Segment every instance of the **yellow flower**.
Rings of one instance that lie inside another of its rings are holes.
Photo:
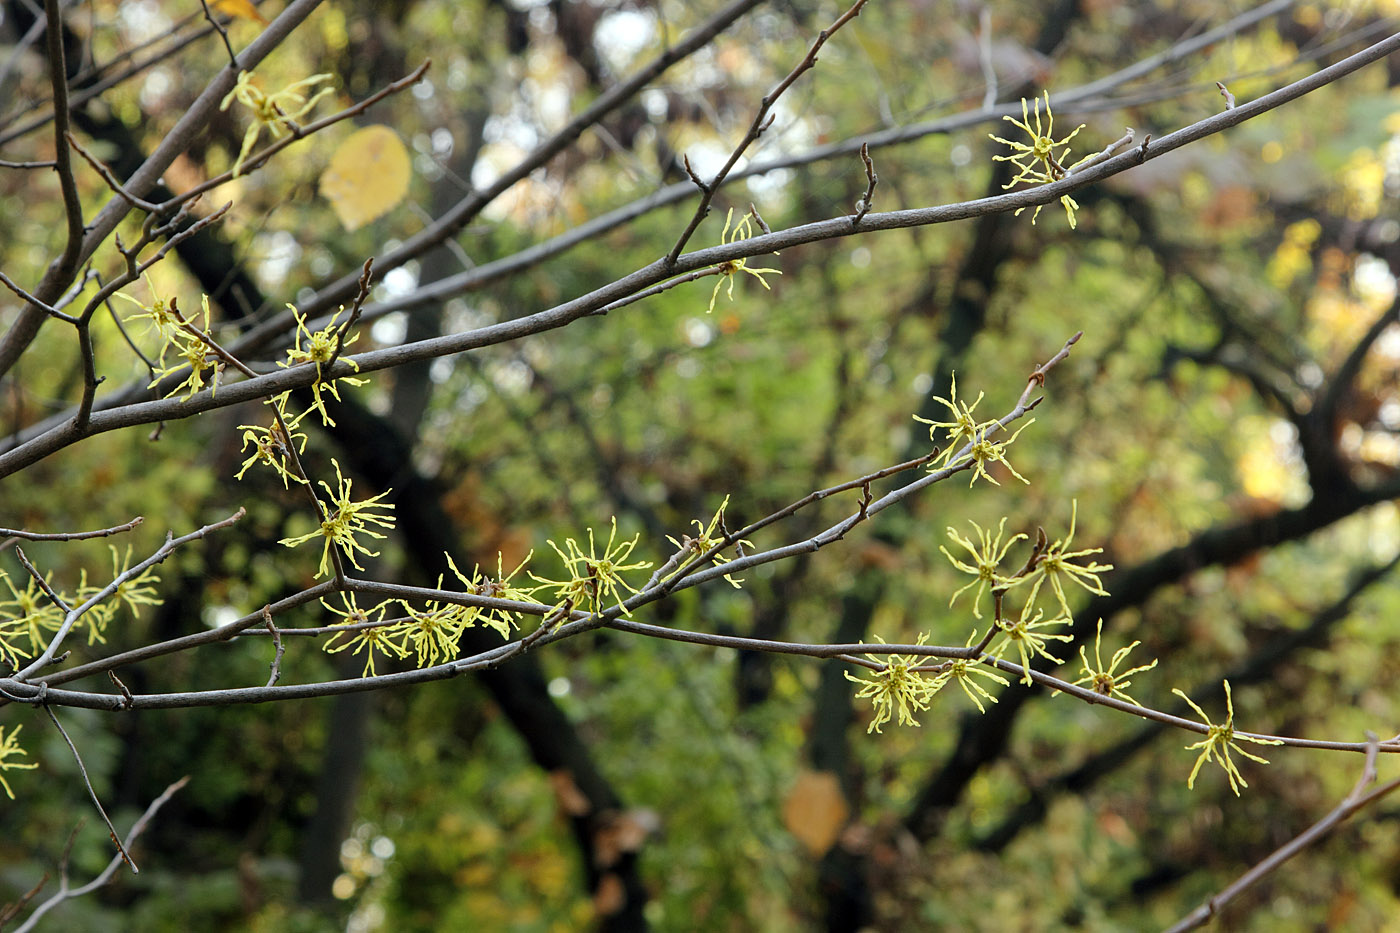
[[[148,320],[146,332],[154,329],[162,342],[160,361],[163,365],[164,354],[171,334],[178,330],[180,321],[175,298],[165,299],[159,295],[148,273],[142,273],[151,296],[149,304],[145,304],[126,294],[118,291],[114,296],[136,305],[141,311],[123,318],[124,323],[130,323],[143,318]]]
[[[742,272],[752,276],[766,289],[772,290],[762,275],[770,273],[781,275],[781,270],[769,268],[752,268],[747,265],[748,258],[724,261],[718,265],[719,279],[716,283],[706,313],[712,313],[721,286],[728,282],[727,296],[732,302],[734,279],[737,273]],[[749,214],[743,215],[740,221],[731,228],[733,209],[729,208],[721,235],[720,246],[746,239],[752,236],[752,220]]]
[[[17,744],[17,737],[23,725],[13,727],[8,736],[4,734],[4,727],[0,725],[0,785],[10,799],[14,800],[15,796],[10,785],[3,775],[4,771],[16,769],[21,770],[31,770],[38,767],[37,763],[23,763],[7,761],[9,757],[16,755],[27,756],[27,752]]]
[[[498,571],[495,579],[482,574],[478,565],[469,579],[458,570],[450,554],[445,554],[450,569],[463,584],[467,592],[480,596],[525,602],[533,601],[533,594],[539,587],[521,587],[511,582],[526,565],[534,554],[531,550],[514,570],[507,574],[503,571],[503,557],[498,551]],[[496,630],[504,638],[508,638],[512,626],[519,627],[520,613],[502,609],[475,607],[476,617],[483,624]]]
[[[302,536],[281,539],[279,543],[292,548],[319,535],[324,538],[324,548],[316,577],[326,576],[330,571],[330,549],[333,544],[340,548],[356,569],[364,570],[354,556],[357,551],[372,557],[378,556],[378,552],[371,551],[356,539],[356,535],[363,534],[376,539],[382,539],[386,536],[369,528],[369,524],[391,529],[394,525],[394,516],[376,513],[372,510],[394,509],[393,503],[379,503],[392,489],[366,500],[354,501],[350,499],[351,481],[343,477],[338,462],[333,460],[337,476],[337,489],[333,490],[322,480],[319,484],[331,497],[330,502],[322,502],[326,517],[317,529]]]
[[[18,656],[29,657],[42,652],[48,641],[47,632],[57,632],[63,621],[63,612],[58,606],[51,603],[32,577],[28,577],[25,588],[17,590],[7,574],[0,572],[0,577],[12,594],[11,598],[0,603],[0,616],[11,616],[0,628],[0,659],[8,659],[13,662]],[[28,652],[10,642],[9,637],[27,636],[30,644]]]
[[[982,699],[994,703],[999,701],[981,684],[973,676],[981,677],[1007,687],[1011,681],[982,665],[979,659],[954,659],[947,662],[945,670],[938,676],[937,687],[941,689],[947,682],[956,680],[969,698],[975,703],[981,713],[986,713]],[[966,643],[969,647],[973,645],[978,636],[975,630],[969,637]]]
[[[1034,129],[1031,125],[1031,114],[1026,99],[1022,98],[1023,119],[1019,121],[1008,115],[1002,118],[1025,132],[1031,139],[1029,144],[1005,139],[989,134],[991,139],[1012,148],[1012,154],[992,156],[994,161],[1010,161],[1018,170],[1017,175],[1002,188],[1008,189],[1023,181],[1039,183],[1047,183],[1064,178],[1068,171],[1065,166],[1070,150],[1067,145],[1085,125],[1081,124],[1067,136],[1060,140],[1053,139],[1053,119],[1047,89],[1044,93],[1046,123],[1042,124],[1039,98],[1034,102]],[[1075,211],[1080,207],[1070,196],[1066,195],[1059,199],[1066,210],[1071,230],[1077,226]],[[1043,205],[1036,205],[1032,219],[1034,224]],[[1054,150],[1062,146],[1067,147],[1056,157]],[[1015,216],[1019,216],[1024,208],[1015,211]]]
[[[1072,624],[1072,620],[1067,617],[1043,620],[1044,611],[1034,610],[1032,603],[1028,602],[1015,622],[1003,619],[997,624],[1006,637],[992,653],[999,659],[1012,643],[1016,646],[1023,671],[1021,682],[1026,685],[1034,683],[1030,671],[1031,655],[1038,655],[1059,664],[1063,662],[1048,652],[1045,644],[1050,640],[1068,642],[1073,640],[1072,635],[1036,631],[1045,628]]]
[[[362,625],[366,626],[353,631],[339,632],[332,635],[322,647],[328,653],[337,653],[349,648],[355,656],[365,651],[366,659],[361,676],[375,676],[376,653],[401,658],[405,657],[407,652],[400,640],[401,634],[396,624],[380,624],[390,602],[386,601],[369,610],[364,610],[357,606],[355,593],[340,593],[345,609],[336,609],[321,599],[322,606],[330,612],[342,617],[344,621],[333,625]]]
[[[1091,561],[1086,566],[1069,563],[1070,559],[1101,553],[1103,548],[1090,548],[1069,552],[1068,547],[1074,536],[1077,519],[1077,500],[1073,500],[1071,526],[1066,537],[1051,544],[1029,577],[1033,582],[1030,599],[1033,603],[1042,584],[1048,580],[1063,612],[1067,616],[1071,615],[1061,582],[1066,580],[1075,583],[1094,595],[1107,596],[1107,591],[1103,589],[1098,574],[1114,569],[1112,565],[1106,565]]]
[[[1085,676],[1073,682],[1075,686],[1086,685],[1096,693],[1121,699],[1139,706],[1143,705],[1124,691],[1132,685],[1129,677],[1155,668],[1158,662],[1155,658],[1150,664],[1142,665],[1117,673],[1116,668],[1141,641],[1135,641],[1114,653],[1106,668],[1101,658],[1101,641],[1103,622],[1101,618],[1097,625],[1095,648],[1095,665],[1089,665],[1085,646],[1079,646]]]
[[[420,668],[436,665],[441,658],[454,659],[457,655],[457,643],[464,629],[473,625],[478,611],[475,607],[430,601],[423,611],[416,610],[406,602],[402,604],[410,619],[395,628],[405,636],[405,647],[417,653],[417,664]],[[437,586],[441,589],[441,577]]]
[[[284,489],[289,488],[288,481],[293,480],[305,485],[308,481],[291,470],[294,464],[293,452],[304,453],[308,437],[297,429],[304,414],[291,419],[285,412],[286,394],[269,400],[281,418],[274,418],[273,423],[267,427],[252,425],[239,425],[238,429],[243,431],[242,452],[253,444],[253,452],[243,463],[235,478],[240,480],[253,464],[260,462],[269,466],[283,479]]]
[[[246,132],[232,171],[235,178],[241,174],[243,163],[265,126],[273,138],[282,138],[289,134],[296,121],[306,115],[321,98],[334,92],[332,88],[323,88],[308,99],[302,91],[332,77],[328,74],[318,74],[291,84],[279,91],[268,94],[256,85],[253,72],[241,71],[235,86],[220,103],[220,111],[226,111],[234,100],[251,110],[252,122]]]
[[[999,462],[1015,477],[1024,483],[1029,485],[1029,480],[1016,471],[1006,458],[1005,451],[1016,439],[1024,429],[1034,423],[1034,418],[1026,422],[1004,441],[998,442],[990,440],[989,434],[995,423],[990,424],[981,428],[973,441],[969,455],[974,467],[969,487],[974,484],[977,478],[983,477],[995,485],[1000,485],[985,468],[988,462]]]
[[[916,656],[866,654],[869,659],[881,663],[881,668],[870,672],[869,676],[857,677],[848,672],[843,672],[846,679],[861,686],[855,697],[871,700],[875,714],[866,732],[881,732],[883,725],[891,720],[897,711],[899,725],[921,726],[913,714],[928,709],[932,699],[944,682],[938,677],[932,678],[912,669],[922,660]],[[925,644],[928,638],[927,634],[920,634],[917,641],[919,645]]]
[[[958,570],[972,575],[974,579],[956,591],[949,600],[950,609],[957,597],[970,588],[976,586],[973,610],[975,618],[980,618],[980,599],[987,587],[1009,586],[1014,581],[998,572],[998,567],[1008,550],[1018,541],[1028,537],[1022,533],[1017,533],[1003,545],[1002,540],[1006,518],[1002,517],[995,538],[975,522],[970,521],[978,540],[976,545],[970,540],[959,535],[953,527],[946,528],[948,537],[969,551],[973,560],[969,563],[959,560],[941,544],[939,548]]]
[[[1231,690],[1228,680],[1223,681],[1227,704],[1227,717],[1224,723],[1215,725],[1200,707],[1179,689],[1174,688],[1172,692],[1187,702],[1203,720],[1209,731],[1204,739],[1185,747],[1189,750],[1202,749],[1188,779],[1188,788],[1193,790],[1195,779],[1204,764],[1214,759],[1226,773],[1232,790],[1236,796],[1240,796],[1239,787],[1249,787],[1230,754],[1232,749],[1252,761],[1267,764],[1268,760],[1245,751],[1235,740],[1246,741],[1262,745],[1283,745],[1282,740],[1262,739],[1236,734],[1233,724],[1233,708]]]
[[[319,411],[324,425],[335,426],[327,411],[322,394],[323,387],[339,402],[340,396],[336,383],[343,382],[357,387],[365,384],[368,380],[349,376],[343,376],[328,381],[324,379],[322,367],[329,363],[335,355],[338,332],[336,321],[345,309],[341,307],[324,328],[315,332],[308,331],[304,317],[295,306],[288,302],[287,306],[292,312],[297,322],[296,345],[286,351],[287,360],[278,362],[279,367],[285,368],[313,362],[317,369],[317,379],[311,386],[314,400],[311,408],[297,417],[297,422],[312,410]],[[359,333],[342,338],[342,349],[358,341]],[[276,397],[277,403],[284,405],[289,396],[289,392]],[[358,364],[352,359],[345,359],[346,363],[358,372]]]
[[[167,398],[188,387],[185,400],[191,398],[208,384],[216,394],[218,377],[223,367],[217,356],[211,356],[211,350],[197,334],[185,327],[180,327],[168,336],[162,348],[159,365],[155,371],[155,378],[149,383],[148,388],[154,387],[169,375],[185,367],[189,366],[189,375],[165,394]],[[210,326],[210,309],[207,296],[202,296],[203,330],[207,332]],[[164,365],[165,351],[171,347],[177,347],[178,362]],[[171,311],[178,316],[172,300]],[[206,383],[206,369],[211,372]]]
[[[979,425],[973,415],[973,411],[983,398],[983,393],[979,392],[977,398],[970,406],[964,401],[958,401],[956,389],[956,374],[952,375],[950,399],[934,396],[933,399],[949,408],[953,416],[953,421],[941,422],[922,418],[917,415],[913,415],[914,420],[929,425],[929,441],[936,441],[936,433],[939,428],[947,428],[948,436],[946,442],[947,446],[932,463],[936,464],[940,461],[949,462],[958,450],[976,438]]]
[[[692,557],[698,557],[708,552],[727,536],[720,531],[724,513],[729,501],[727,494],[708,524],[698,520],[692,521],[698,531],[695,537],[685,534],[680,541],[668,535],[667,540],[680,550],[682,556],[672,560],[682,560],[672,577],[689,568],[683,562]],[[717,552],[710,559],[716,564],[727,563],[730,559]],[[727,574],[723,578],[736,588],[741,588],[742,579],[737,579]],[[738,545],[752,546],[750,541],[734,541]]]
[[[586,554],[573,538],[566,538],[565,549],[561,549],[551,540],[547,542],[561,558],[569,574],[569,579],[564,581],[552,581],[529,574],[541,584],[556,589],[556,595],[578,607],[594,612],[600,611],[605,603],[615,601],[624,614],[628,614],[623,605],[623,591],[634,594],[639,592],[622,578],[621,573],[652,567],[652,562],[625,563],[640,537],[636,534],[630,541],[616,542],[617,524],[614,516],[609,538],[603,555],[597,555],[592,528],[588,532],[589,547]]]
[[[152,584],[158,583],[161,579],[156,575],[154,567],[149,567],[139,574],[124,580],[118,586],[114,594],[118,600],[126,603],[133,616],[139,618],[141,605],[159,606],[164,602],[156,595],[157,591]],[[130,566],[132,550],[130,544],[123,557],[119,559],[116,547],[109,545],[113,561],[113,579],[125,574]]]

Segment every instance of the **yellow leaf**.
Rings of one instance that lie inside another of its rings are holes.
[[[812,856],[821,856],[835,843],[849,816],[849,809],[842,792],[837,775],[826,771],[803,771],[784,801],[782,814],[784,825],[804,846]]]
[[[407,149],[394,130],[384,125],[372,125],[356,131],[337,148],[320,179],[320,193],[328,200],[346,230],[352,232],[383,215],[399,203],[407,194],[411,173],[411,164]]]
[[[212,0],[211,5],[217,10],[229,16],[254,20],[264,25],[268,23],[267,19],[257,10],[249,0]]]

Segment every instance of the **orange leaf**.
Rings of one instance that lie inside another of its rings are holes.
[[[849,810],[836,775],[826,771],[803,771],[783,803],[783,820],[786,827],[813,856],[820,856],[830,849],[837,839],[849,816]]]
[[[406,148],[394,129],[381,125],[372,125],[356,131],[337,148],[320,179],[320,193],[328,200],[346,230],[352,232],[385,214],[406,196],[411,176],[411,162]]]
[[[253,20],[265,25],[269,22],[249,0],[212,0],[211,6],[220,12],[233,17]]]

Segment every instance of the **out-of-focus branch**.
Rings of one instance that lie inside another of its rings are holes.
[[[67,900],[85,895],[109,883],[122,863],[123,857],[119,854],[111,859],[105,869],[90,882],[77,888],[68,888],[66,859],[61,868],[59,890],[37,906],[32,914],[16,929],[16,933],[28,933],[36,928],[39,920],[46,914]],[[186,776],[168,786],[163,793],[153,800],[144,812],[133,824],[121,846],[124,851],[129,851],[150,822],[170,799],[189,782],[190,777]]]
[[[1307,847],[1324,838],[1352,816],[1400,788],[1400,778],[1394,779],[1367,793],[1362,792],[1377,779],[1376,764],[1378,746],[1375,735],[1369,735],[1367,755],[1362,774],[1352,789],[1334,809],[1295,838],[1284,844],[1190,914],[1168,929],[1168,933],[1181,933],[1203,926],[1226,904],[1261,880]]]

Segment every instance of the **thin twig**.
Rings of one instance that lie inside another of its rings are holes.
[[[232,525],[247,513],[241,506],[237,512],[227,518],[203,527],[177,539],[168,534],[166,541],[151,557],[128,569],[77,607],[66,611],[65,620],[41,655],[24,668],[12,675],[12,680],[23,681],[47,667],[56,654],[59,647],[79,618],[94,606],[111,596],[123,582],[139,575],[152,566],[163,561],[176,549],[186,543],[199,539],[212,532]],[[21,561],[55,602],[61,606],[66,605],[37,574],[21,555]]]
[[[66,872],[60,890],[39,905],[21,926],[17,928],[16,933],[30,933],[42,916],[66,900],[85,895],[108,883],[123,862],[122,855],[111,858],[105,869],[87,884],[75,889],[68,890]],[[189,782],[190,776],[185,776],[167,787],[161,795],[151,802],[145,811],[133,824],[125,839],[125,849],[130,849],[162,807]]]
[[[269,604],[263,608],[262,612],[266,627],[274,640],[274,657],[270,665],[271,672],[266,687],[273,687],[280,678],[280,667],[285,650],[279,631],[274,623]]]
[[[1363,790],[1377,779],[1376,760],[1380,747],[1375,735],[1368,732],[1366,759],[1361,776],[1352,789],[1334,809],[1307,829],[1277,849],[1242,875],[1238,879],[1169,929],[1167,933],[1182,933],[1202,926],[1218,913],[1222,907],[1241,893],[1254,885],[1304,849],[1323,838],[1356,813],[1400,788],[1400,777],[1387,783],[1364,795]]]
[[[77,764],[87,789],[99,814],[109,830],[110,837],[122,860],[130,867],[133,874],[139,874],[139,869],[131,858],[115,829],[91,783],[87,770],[75,745],[57,718],[51,707],[44,705],[44,710],[67,744]]]
[[[867,143],[862,145],[859,155],[864,165],[867,182],[867,187],[865,193],[856,203],[856,213],[851,218],[852,226],[857,226],[873,206],[873,194],[879,177],[874,170],[873,161],[869,153],[869,147]],[[765,233],[770,232],[765,229]]]
[[[206,0],[199,0],[206,19],[221,38],[229,59],[230,67],[237,68],[238,64],[237,56],[233,49],[225,26],[215,18]]]
[[[701,200],[687,226],[664,259],[664,267],[669,268],[674,266],[680,254],[698,226],[708,215],[714,194],[748,148],[772,123],[771,109],[784,92],[803,74],[815,66],[817,54],[830,36],[859,14],[867,0],[857,1],[830,26],[820,31],[804,57],[792,71],[763,98],[746,134],[734,149],[725,163],[708,183],[703,183],[689,167],[688,158],[686,162],[687,171],[702,193]]]
[[[31,541],[70,541],[106,537],[130,531],[144,522],[143,516],[137,516],[126,523],[108,528],[84,532],[39,533],[16,529],[0,528],[0,536]],[[0,545],[0,550],[9,545],[8,541]]]

